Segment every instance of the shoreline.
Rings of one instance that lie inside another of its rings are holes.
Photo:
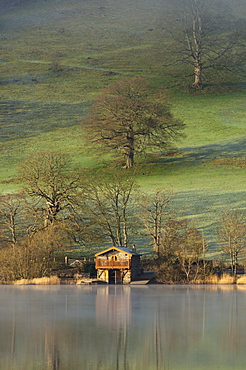
[[[128,285],[132,286],[145,285],[164,285],[175,286],[180,285],[187,286],[210,285],[235,285],[233,286],[242,285],[246,285],[246,274],[235,278],[227,274],[225,274],[220,277],[213,275],[204,280],[199,280],[187,282],[159,282],[154,279],[147,281],[136,280],[131,282],[130,284],[109,284],[103,281],[96,278],[81,278],[77,279],[73,278],[59,278],[55,276],[38,278],[28,279],[20,279],[15,281],[5,282],[0,282],[0,285],[16,285],[14,286],[23,285],[85,285],[120,285],[124,286]]]

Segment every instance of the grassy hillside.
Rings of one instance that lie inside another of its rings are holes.
[[[245,209],[246,189],[244,180],[246,163],[246,138],[245,81],[226,92],[209,95],[191,95],[173,88],[178,82],[165,73],[163,66],[165,59],[165,46],[168,41],[163,39],[162,27],[166,14],[166,5],[172,6],[172,2],[160,0],[82,0],[26,0],[20,4],[2,12],[0,16],[1,43],[0,48],[0,149],[0,191],[9,192],[17,190],[21,183],[15,178],[18,162],[26,157],[30,152],[48,148],[64,150],[72,155],[75,164],[91,167],[104,163],[108,159],[89,156],[83,145],[83,132],[82,119],[91,104],[104,86],[119,78],[138,75],[151,77],[156,85],[168,86],[175,116],[183,119],[187,123],[186,136],[179,144],[176,155],[169,157],[161,157],[156,153],[139,162],[140,169],[139,181],[144,191],[150,192],[160,188],[172,188],[175,195],[173,205],[181,216],[188,216],[201,228],[212,244],[217,219],[222,211],[231,207]],[[233,5],[236,16],[246,17],[243,1],[237,0]]]

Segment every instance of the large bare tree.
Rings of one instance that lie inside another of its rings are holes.
[[[188,70],[190,65],[193,71],[193,87],[197,89],[202,88],[205,76],[208,77],[205,70],[212,70],[216,72],[210,75],[214,79],[221,80],[221,72],[231,73],[234,82],[239,71],[243,72],[245,56],[245,21],[233,17],[233,10],[228,9],[228,5],[219,0],[177,0],[176,5],[176,9],[171,21],[167,21],[164,27],[165,31],[170,35],[172,40],[169,50],[173,62],[181,64],[183,71]]]
[[[152,87],[147,79],[139,77],[120,80],[107,86],[104,90],[97,98],[96,103],[92,105],[89,116],[83,127],[86,133],[87,143],[97,145],[99,150],[118,151],[125,157],[125,167],[129,168],[134,166],[134,161],[135,153],[140,153],[145,151],[160,150],[167,150],[180,137],[184,127],[184,123],[180,120],[174,118],[164,89],[157,89]]]

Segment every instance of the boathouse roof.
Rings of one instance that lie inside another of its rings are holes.
[[[129,255],[133,256],[136,255],[140,255],[135,251],[125,247],[118,247],[112,246],[114,247],[107,248],[107,249],[102,251],[95,254],[95,258],[96,257],[106,253],[110,251],[115,251],[113,250],[117,251],[122,252]]]

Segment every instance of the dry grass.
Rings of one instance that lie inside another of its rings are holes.
[[[58,277],[54,276],[50,277],[46,277],[30,279],[22,279],[12,282],[13,285],[58,285],[60,284],[60,280]]]
[[[14,285],[25,285],[32,284],[32,280],[26,279],[22,279],[14,281],[11,283]]]
[[[192,284],[198,284],[196,285],[205,284],[218,284],[219,280],[219,277],[216,275],[210,275],[212,276],[208,276],[204,279],[200,278],[198,278],[190,282]]]
[[[232,276],[228,274],[223,274],[219,280],[218,284],[234,284],[235,282],[235,278]]]
[[[200,279],[202,280],[197,279],[194,281],[190,283],[193,284],[206,284],[223,285],[227,285],[234,284],[235,282],[239,285],[246,285],[246,275],[239,277],[236,282],[234,277],[228,274],[223,274],[220,278],[216,275],[207,276],[205,280]],[[62,282],[61,281],[57,276],[52,276],[54,277],[48,277],[29,279],[22,279],[12,282],[13,285],[58,285]],[[86,278],[82,279],[78,279],[75,283],[73,280],[72,284],[77,284],[77,285],[86,284],[90,284],[92,283],[91,279],[87,279]]]
[[[190,283],[194,284],[214,284],[218,285],[229,284],[234,284],[235,282],[235,278],[232,276],[228,274],[224,274],[220,277],[217,275],[215,275],[207,276],[204,281],[204,279],[197,279],[194,281]],[[246,278],[245,276],[244,282],[240,283],[242,284],[246,284]]]
[[[237,284],[243,285],[246,284],[246,275],[242,275],[244,276],[240,276],[237,280]]]
[[[216,275],[212,275],[206,278],[205,282],[207,283],[205,284],[234,284],[235,282],[235,278],[232,276],[228,274],[224,274],[220,277],[219,277]]]
[[[219,277],[216,275],[212,275],[207,277],[206,278],[206,284],[218,284],[219,282]]]

